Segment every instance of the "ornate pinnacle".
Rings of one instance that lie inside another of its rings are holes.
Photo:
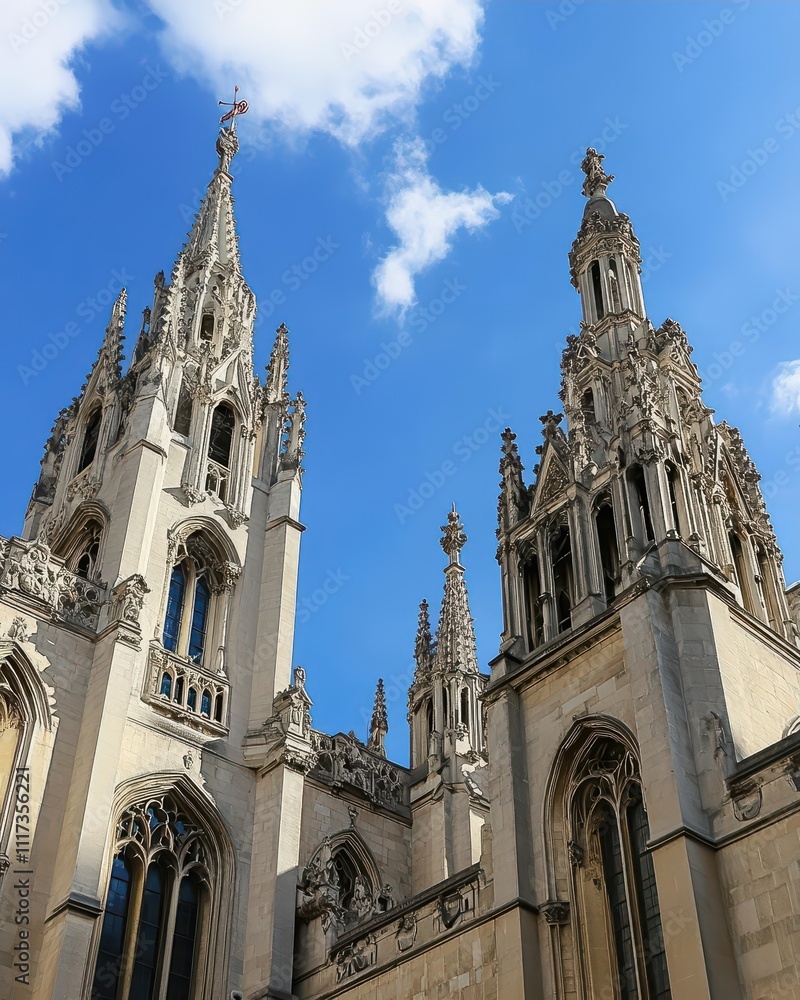
[[[288,337],[289,331],[283,322],[276,331],[276,336],[271,353],[270,360],[266,370],[265,397],[267,404],[284,401],[288,395],[287,391],[289,356],[289,344]]]
[[[501,489],[498,507],[498,521],[501,530],[510,530],[528,513],[528,497],[523,478],[523,468],[516,443],[516,435],[507,427],[502,433],[502,454],[499,471],[502,477],[500,485]]]
[[[370,733],[367,745],[368,749],[385,756],[385,748],[384,743],[385,737],[388,732],[388,719],[386,707],[385,691],[383,680],[379,679],[377,685],[375,696],[373,712],[370,724]]]
[[[605,158],[604,154],[599,154],[596,149],[589,147],[586,152],[586,156],[581,164],[581,170],[585,173],[586,177],[581,190],[585,197],[592,198],[598,191],[604,195],[608,186],[614,179],[614,175],[606,174],[602,166],[602,162]]]
[[[467,541],[467,537],[463,531],[463,527],[454,502],[452,508],[448,513],[448,524],[440,527],[444,535],[440,542],[442,548],[449,557],[451,565],[460,565],[459,555]]]
[[[120,291],[112,307],[110,318],[105,332],[105,336],[96,361],[86,383],[88,385],[94,372],[104,370],[112,382],[120,380],[122,375],[122,347],[124,339],[123,331],[126,312],[127,293],[124,286]]]
[[[473,673],[478,672],[475,635],[463,573],[463,568],[458,560],[458,556],[467,539],[454,505],[448,516],[448,525],[443,528],[445,535],[441,542],[443,548],[450,558],[450,563],[445,569],[445,583],[436,639],[436,647],[433,659],[434,673],[445,673],[457,670]]]

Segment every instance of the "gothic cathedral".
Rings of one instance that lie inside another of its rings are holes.
[[[386,701],[379,681],[369,734],[322,733],[311,725],[313,678],[292,667],[305,409],[301,392],[289,393],[289,331],[279,327],[263,382],[252,366],[255,299],[242,274],[234,219],[230,167],[238,145],[233,121],[217,139],[218,168],[168,280],[161,271],[123,374],[124,290],[113,308],[99,355],[77,399],[56,418],[20,536],[2,540],[0,571],[0,996],[65,1000],[385,1000],[745,1000],[800,997],[800,585],[786,590],[779,550],[752,463],[735,428],[712,420],[683,328],[670,318],[656,329],[646,316],[634,228],[606,194],[611,178],[594,149],[584,159],[586,207],[568,262],[583,312],[580,335],[569,337],[562,359],[562,413],[545,413],[532,484],[527,486],[514,433],[503,433],[498,536],[504,631],[488,676],[477,659],[462,556],[467,537],[455,507],[442,528],[444,591],[435,628],[426,602],[420,607],[409,709],[411,756],[408,768],[386,759]]]

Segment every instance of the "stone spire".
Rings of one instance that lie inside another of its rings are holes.
[[[448,523],[442,527],[443,536],[440,542],[444,551],[449,557],[449,564],[445,569],[445,585],[437,632],[436,645],[433,661],[434,672],[441,673],[456,671],[478,673],[475,636],[466,587],[463,576],[464,568],[460,561],[460,553],[467,539],[454,503],[452,509],[448,514]]]
[[[289,342],[288,337],[289,331],[283,322],[276,330],[276,336],[266,370],[266,375],[264,395],[265,402],[269,404],[285,402],[287,398],[287,392],[289,357]]]
[[[379,679],[377,685],[372,716],[370,724],[370,732],[367,744],[368,749],[385,757],[385,738],[388,733],[388,719],[386,705],[385,692],[383,679]]]
[[[123,331],[126,312],[127,292],[123,286],[112,306],[109,322],[106,328],[105,335],[96,360],[85,383],[83,395],[96,385],[106,388],[117,387],[122,377],[122,363],[124,335]]]
[[[221,128],[217,139],[216,148],[219,159],[219,166],[215,171],[195,219],[186,244],[182,253],[188,261],[194,261],[202,255],[209,260],[216,260],[223,265],[230,264],[237,273],[241,273],[238,241],[233,210],[232,183],[233,178],[229,172],[231,161],[240,147],[235,131],[229,128]]]
[[[507,427],[501,434],[502,441],[500,466],[499,470],[501,477],[498,507],[498,523],[500,531],[507,531],[527,515],[530,507],[529,496],[523,480],[523,467],[516,442],[516,435]]]

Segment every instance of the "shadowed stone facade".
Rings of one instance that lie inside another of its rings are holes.
[[[234,118],[218,139],[219,166],[168,282],[161,271],[123,376],[124,290],[114,306],[102,347],[81,393],[56,419],[20,537],[3,541],[0,570],[0,996],[116,1000],[465,998],[469,1000],[746,1000],[800,997],[800,596],[783,581],[781,554],[741,435],[704,405],[687,335],[673,319],[655,328],[646,316],[634,229],[606,195],[611,180],[593,149],[584,160],[586,208],[569,262],[584,314],[580,334],[569,338],[562,360],[562,413],[545,413],[532,486],[527,484],[515,434],[503,432],[498,533],[504,627],[490,676],[480,671],[462,561],[467,535],[454,507],[442,529],[445,584],[436,628],[426,601],[420,607],[409,709],[410,767],[386,759],[387,713],[381,680],[366,739],[313,728],[313,678],[291,663],[299,550],[305,400],[288,392],[289,331],[279,327],[263,381],[253,369],[254,300],[239,261],[229,169],[238,147]]]

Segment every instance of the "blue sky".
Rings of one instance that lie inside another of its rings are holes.
[[[292,332],[291,387],[309,400],[296,662],[306,666],[315,726],[365,733],[376,678],[387,681],[393,756],[407,757],[405,706],[418,603],[425,596],[437,610],[443,581],[439,528],[456,500],[470,538],[463,554],[482,664],[496,654],[501,616],[495,535],[500,428],[515,429],[526,469],[534,465],[542,412],[558,406],[560,349],[579,321],[579,301],[569,282],[567,256],[583,211],[578,164],[587,145],[597,145],[617,179],[609,193],[632,220],[642,245],[647,309],[656,326],[670,315],[686,328],[716,416],[739,426],[760,470],[790,582],[800,577],[798,437],[800,378],[797,178],[800,174],[800,6],[790,3],[564,3],[464,0],[256,4],[254,0],[210,0],[181,8],[177,0],[111,6],[107,0],[13,2],[1,14],[0,107],[0,259],[3,275],[5,384],[1,399],[7,484],[0,498],[0,533],[17,534],[52,419],[78,390],[95,356],[120,280],[128,287],[128,333],[134,336],[156,272],[170,267],[214,166],[217,106],[238,81],[252,109],[238,124],[242,149],[232,167],[245,274],[260,303],[255,362],[263,372],[274,329],[283,320]],[[322,244],[327,258],[313,273],[302,263]],[[33,360],[49,343],[47,364]]]

